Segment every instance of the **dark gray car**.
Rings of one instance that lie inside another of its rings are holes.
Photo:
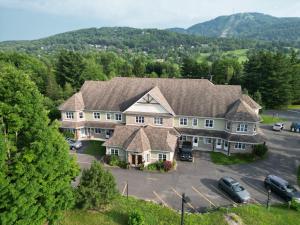
[[[218,187],[225,192],[236,202],[241,203],[245,203],[249,201],[250,199],[250,195],[248,191],[242,186],[239,183],[239,182],[234,179],[230,177],[222,177],[219,181],[218,183]]]
[[[294,199],[298,202],[300,202],[300,193],[296,188],[291,185],[285,180],[277,176],[273,175],[268,175],[265,179],[264,183],[265,187],[278,195],[287,201],[292,201],[290,200]]]
[[[179,150],[179,157],[181,161],[186,161],[193,162],[192,147],[192,143],[190,142],[184,142],[183,141],[182,146]]]

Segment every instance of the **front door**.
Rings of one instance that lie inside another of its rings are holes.
[[[198,137],[193,137],[193,145],[194,147],[198,147]]]
[[[136,155],[132,154],[131,156],[132,158],[131,162],[134,166],[136,163]]]
[[[138,164],[142,164],[142,155],[138,155]]]
[[[222,149],[222,139],[217,139],[216,142],[216,149]]]

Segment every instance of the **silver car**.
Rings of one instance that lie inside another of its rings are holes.
[[[80,149],[82,147],[82,143],[81,141],[77,141],[69,138],[66,138],[66,140],[68,143],[70,147],[70,149],[74,150],[76,149]]]
[[[272,128],[274,131],[282,131],[284,128],[284,124],[282,123],[275,123]]]
[[[250,200],[250,196],[249,192],[234,179],[230,177],[223,177],[219,180],[218,185],[218,187],[225,192],[236,202],[241,203],[245,203],[249,201]]]

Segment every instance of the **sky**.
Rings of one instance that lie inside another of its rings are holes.
[[[203,22],[222,15],[228,15],[243,12],[259,12],[280,17],[300,17],[300,0],[0,0],[0,41],[11,40],[29,40],[36,39],[67,31],[92,27],[115,26],[127,26],[139,28],[157,28],[161,29],[173,27],[181,27],[186,28],[196,23]]]

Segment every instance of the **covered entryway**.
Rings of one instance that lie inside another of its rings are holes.
[[[142,154],[133,153],[129,153],[129,158],[128,156],[129,162],[130,164],[134,166],[135,166],[139,165],[143,163],[143,158]]]

